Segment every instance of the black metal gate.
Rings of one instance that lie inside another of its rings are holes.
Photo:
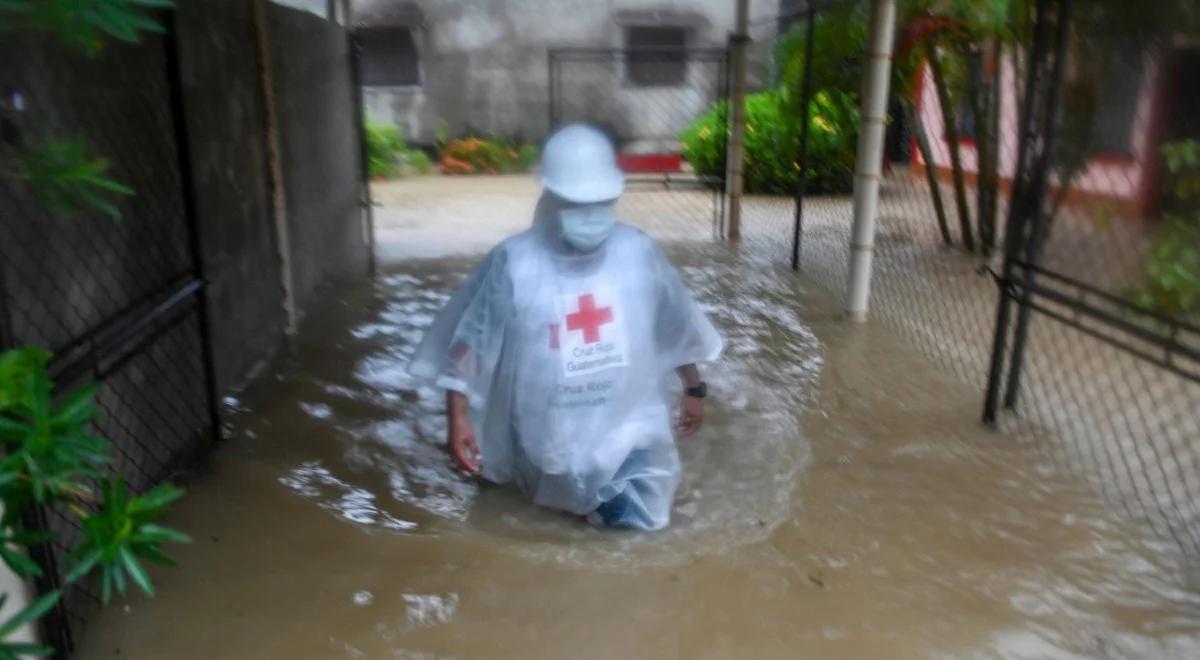
[[[66,215],[50,211],[24,187],[0,187],[0,347],[37,346],[52,352],[51,373],[61,394],[93,381],[98,384],[96,432],[115,444],[113,468],[135,493],[147,490],[206,454],[219,426],[196,224],[178,64],[173,36],[146,39],[139,46],[111,43],[102,60],[74,54],[42,38],[7,34],[0,52],[8,101],[5,117],[5,150],[83,138],[91,151],[112,158],[111,177],[135,189],[135,195],[111,200],[121,216],[112,217],[93,210]],[[65,585],[63,579],[70,566],[67,553],[83,536],[74,515],[63,508],[37,509],[33,523],[58,535],[56,542],[34,550],[45,574],[37,586],[43,592],[67,586],[57,609],[42,620],[43,638],[64,655],[100,599],[86,584]]]
[[[663,238],[693,238],[706,228],[718,237],[725,232],[725,174],[724,145],[728,113],[717,108],[728,98],[728,54],[725,48],[558,48],[548,51],[550,129],[570,122],[587,122],[607,131],[618,147],[622,167],[627,173],[627,194],[621,199],[622,217]],[[682,156],[681,133],[709,111],[718,111],[719,129],[707,137],[720,143],[720,158],[698,168]]]
[[[1177,269],[1178,280],[1165,280],[1177,287],[1195,286],[1196,263],[1188,263],[1186,244],[1175,254],[1167,238],[1173,223],[1200,223],[1199,196],[1174,200],[1184,208],[1161,212],[1123,212],[1112,204],[1080,201],[1089,186],[1133,189],[1132,174],[1114,174],[1095,182],[1097,167],[1071,170],[1072,153],[1093,154],[1095,134],[1077,130],[1086,117],[1069,105],[1074,88],[1088,83],[1068,75],[1087,59],[1088,47],[1103,52],[1126,48],[1138,69],[1155,62],[1164,76],[1170,75],[1175,24],[1130,26],[1128,31],[1096,28],[1115,21],[1099,9],[1065,0],[1038,0],[1020,123],[1017,161],[1008,219],[984,415],[988,423],[1022,423],[1050,431],[1071,459],[1081,464],[1116,506],[1178,544],[1187,554],[1200,555],[1200,405],[1200,310],[1183,295],[1178,306],[1141,294],[1162,269]],[[1143,178],[1162,159],[1158,144],[1134,157],[1143,159]],[[1098,84],[1101,91],[1116,78],[1107,70]],[[1195,89],[1178,89],[1174,94],[1199,95]],[[1159,89],[1171,89],[1170,79],[1159,79]],[[1020,417],[1000,415],[1002,411],[1016,411],[1020,403]]]

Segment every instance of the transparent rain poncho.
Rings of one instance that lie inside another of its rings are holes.
[[[722,340],[655,243],[640,231],[618,223],[610,237],[594,252],[580,253],[564,244],[552,202],[545,198],[538,204],[533,227],[494,248],[441,311],[416,350],[409,373],[466,395],[482,458],[482,477],[499,484],[516,483],[539,504],[582,515],[594,512],[602,504],[621,496],[623,525],[647,529],[666,527],[680,470],[673,432],[671,384],[678,366],[715,360],[721,352]]]

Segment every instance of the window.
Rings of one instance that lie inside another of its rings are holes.
[[[1143,75],[1143,63],[1139,50],[1133,47],[1115,49],[1107,54],[1097,82],[1095,114],[1092,127],[1091,144],[1093,153],[1128,155],[1132,153],[1133,129],[1139,102]]]
[[[677,86],[686,83],[687,61],[686,54],[681,51],[686,45],[687,28],[670,27],[631,26],[626,28],[626,44],[632,49],[647,49],[662,48],[663,52],[656,53],[652,52],[630,53],[627,63],[626,78],[629,83],[638,86]],[[669,52],[673,49],[679,49],[679,53]]]
[[[376,28],[361,28],[356,31],[356,39],[361,48],[360,63],[362,84],[366,86],[413,86],[421,84],[418,56],[413,31],[407,27],[378,27]]]
[[[978,51],[973,51],[968,54],[966,65],[966,82],[962,92],[958,110],[958,132],[960,138],[972,140],[976,140],[978,136],[978,128],[976,124],[976,118],[972,108],[971,95],[977,93],[985,83],[983,73],[983,54]]]

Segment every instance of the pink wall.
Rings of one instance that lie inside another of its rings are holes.
[[[1133,156],[1100,154],[1091,159],[1085,172],[1074,181],[1073,188],[1089,197],[1126,202],[1141,210],[1146,208],[1147,178],[1153,174],[1147,164],[1156,161],[1159,144],[1154,143],[1154,123],[1158,105],[1154,90],[1158,89],[1158,76],[1162,67],[1156,61],[1147,63],[1132,132]],[[1010,59],[1004,56],[1001,70],[1002,100],[1000,124],[1001,138],[1000,171],[1002,179],[1010,182],[1015,171],[1017,156],[1018,111],[1015,90],[1015,78]],[[919,87],[919,112],[928,134],[936,166],[947,170],[951,167],[948,143],[944,140],[944,127],[931,71],[927,65],[921,73],[923,79]],[[972,141],[963,140],[960,151],[965,171],[972,174],[978,173],[978,154]],[[924,163],[916,149],[913,153],[918,164]]]

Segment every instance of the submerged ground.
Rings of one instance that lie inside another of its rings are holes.
[[[183,567],[158,574],[160,596],[107,609],[90,627],[79,658],[660,658],[1197,657],[1200,653],[1200,597],[1173,549],[1117,522],[1081,483],[1056,471],[1037,454],[977,425],[978,394],[937,369],[884,327],[847,325],[832,304],[778,266],[707,240],[703,220],[694,232],[663,231],[668,253],[728,340],[726,357],[705,372],[713,393],[705,430],[681,445],[686,472],[670,530],[656,534],[601,532],[554,513],[535,509],[509,489],[483,486],[456,473],[442,447],[441,396],[413,385],[403,373],[406,356],[437,309],[489,244],[526,224],[535,194],[529,183],[502,179],[481,183],[411,182],[385,193],[379,214],[382,264],[376,280],[340,283],[310,312],[294,345],[226,411],[232,435],[168,522],[195,535],[196,543],[175,551]]]

